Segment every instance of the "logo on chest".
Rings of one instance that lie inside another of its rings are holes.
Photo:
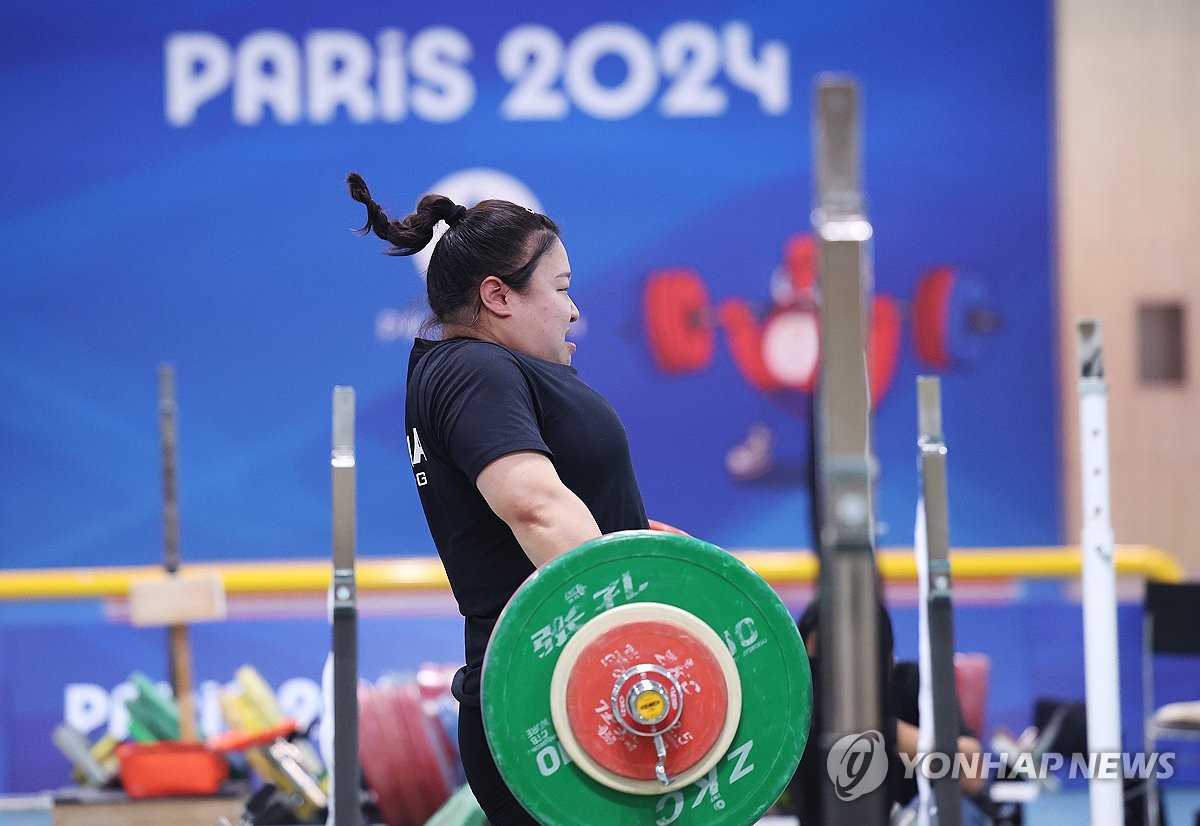
[[[425,453],[417,429],[413,428],[410,436],[406,436],[407,445],[417,485],[424,486],[428,481],[426,472],[414,470],[425,459]]]

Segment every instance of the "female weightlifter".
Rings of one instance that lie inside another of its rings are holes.
[[[504,784],[487,745],[480,706],[480,681],[485,649],[502,608],[534,569],[566,551],[608,532],[649,527],[623,426],[610,404],[580,379],[571,364],[576,345],[566,337],[579,312],[568,292],[573,274],[556,225],[550,218],[503,200],[486,200],[468,209],[434,193],[420,199],[415,214],[392,220],[372,198],[363,178],[353,172],[346,178],[352,197],[367,207],[368,221],[359,233],[373,232],[391,245],[388,254],[406,257],[429,245],[438,220],[448,227],[434,248],[427,272],[427,299],[442,336],[436,340],[416,339],[409,359],[405,419],[415,481],[429,528],[465,622],[465,665],[456,675],[452,690],[460,705],[459,744],[468,782],[491,824],[536,824]]]

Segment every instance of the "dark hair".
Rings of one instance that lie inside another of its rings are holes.
[[[546,216],[504,200],[485,200],[466,210],[445,196],[430,193],[421,198],[414,213],[399,221],[390,218],[371,196],[363,178],[356,173],[349,173],[347,181],[351,197],[367,207],[368,222],[357,231],[361,236],[371,232],[391,244],[388,255],[405,256],[419,252],[429,244],[437,221],[446,220],[448,228],[434,248],[428,268],[426,282],[429,305],[439,322],[456,321],[473,324],[475,319],[465,320],[461,317],[464,310],[478,314],[480,283],[489,275],[494,275],[517,292],[524,292],[539,260],[560,236],[557,225]]]

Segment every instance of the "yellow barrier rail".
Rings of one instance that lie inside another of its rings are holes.
[[[133,582],[159,580],[166,576],[159,566],[24,569],[0,571],[0,601],[78,600],[126,597]],[[956,581],[1026,578],[1048,579],[1078,577],[1082,569],[1079,546],[1042,547],[961,549],[950,553],[952,572]],[[331,580],[331,560],[325,559],[190,564],[181,569],[181,575],[220,575],[227,594],[270,594],[325,593]],[[359,591],[441,591],[449,588],[440,560],[432,557],[367,558],[359,558],[356,571]],[[817,560],[809,550],[747,550],[734,553],[772,585],[813,583],[817,574]],[[1114,551],[1117,575],[1169,582],[1181,581],[1185,574],[1175,559],[1162,549],[1141,545],[1118,545]],[[891,548],[877,552],[881,574],[886,581],[914,581],[918,575],[912,549]]]
[[[1042,547],[958,549],[950,553],[952,576],[957,581],[1016,578],[1049,579],[1081,576],[1082,558],[1079,546],[1047,546]],[[1184,579],[1184,571],[1172,555],[1162,549],[1143,545],[1117,545],[1114,552],[1116,575],[1176,583]],[[815,581],[818,568],[816,558],[808,551],[797,554],[768,551],[746,551],[735,554],[771,584],[790,584]],[[912,549],[890,548],[877,552],[878,567],[885,581],[903,582],[917,580],[916,560]]]

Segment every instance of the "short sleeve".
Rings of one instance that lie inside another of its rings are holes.
[[[427,390],[429,426],[450,460],[473,482],[484,468],[497,458],[516,451],[531,450],[552,455],[542,436],[536,399],[518,362],[507,350],[495,345],[472,342],[456,348],[428,379]]]

